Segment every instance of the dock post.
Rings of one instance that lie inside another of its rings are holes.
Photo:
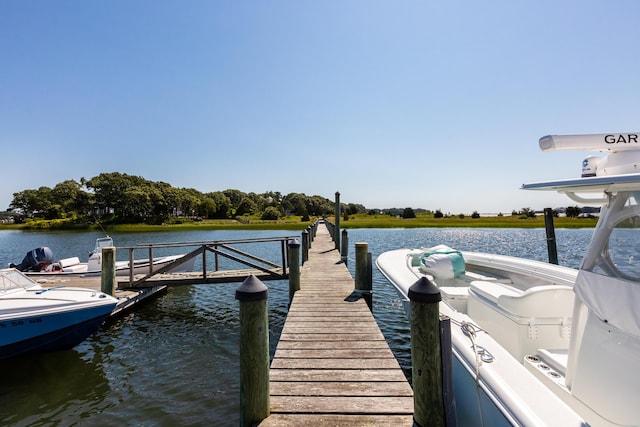
[[[289,270],[289,302],[291,303],[293,299],[295,292],[300,289],[300,243],[294,239],[289,242],[288,260]]]
[[[116,259],[116,247],[103,247],[102,250],[101,273],[101,292],[113,296],[115,291],[116,277],[115,261]]]
[[[268,288],[258,279],[252,274],[241,285],[236,291],[235,298],[240,301],[240,426],[254,426],[269,416],[270,412],[269,392],[269,335],[267,302],[268,296]]]
[[[547,243],[549,262],[557,265],[558,263],[557,249],[555,233],[553,216],[553,212],[551,208],[545,208],[544,211],[545,224]]]
[[[302,264],[303,264],[308,260],[309,246],[309,235],[308,233],[305,229],[302,233]]]
[[[206,285],[207,281],[207,258],[206,254],[207,250],[206,251],[206,246],[202,246],[202,267],[203,281]]]
[[[369,276],[368,272],[370,268],[369,263],[368,243],[364,242],[359,242],[355,244],[355,255],[356,259],[355,264],[355,288],[365,299],[370,309],[372,308],[372,284],[368,277]]]
[[[341,256],[341,260],[346,264],[347,264],[348,256],[348,234],[346,229],[343,229],[342,231],[341,252],[340,250]]]
[[[414,423],[421,427],[432,426],[446,426],[446,421],[443,391],[443,378],[439,318],[439,303],[441,299],[441,294],[437,287],[425,277],[421,277],[409,289],[408,296],[410,300],[411,352],[412,376],[414,395]]]
[[[151,275],[153,274],[153,245],[150,244],[148,248],[149,271],[148,274]]]
[[[333,238],[335,243],[335,249],[341,250],[340,249],[340,211],[341,213],[340,204],[340,193],[336,191],[335,196],[335,225],[333,234]]]
[[[134,248],[129,248],[129,266],[133,266],[134,264]],[[133,268],[129,268],[129,285],[132,285],[134,281],[134,270]]]

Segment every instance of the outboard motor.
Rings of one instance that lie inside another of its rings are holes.
[[[41,271],[53,262],[53,255],[51,250],[47,247],[41,247],[32,250],[27,253],[21,263],[17,265],[11,263],[9,268],[15,268],[21,271]]]

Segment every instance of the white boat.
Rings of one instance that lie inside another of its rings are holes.
[[[99,328],[113,310],[118,300],[103,293],[87,289],[67,287],[44,288],[18,270],[12,268],[0,270],[0,359],[8,358],[31,353],[68,349],[80,343]]]
[[[575,149],[607,152],[604,158],[590,157],[584,160],[582,178],[522,185],[524,189],[559,191],[577,202],[602,205],[600,217],[581,265],[575,269],[520,258],[471,252],[460,252],[441,246],[393,250],[382,254],[376,260],[377,267],[396,288],[408,305],[409,288],[425,276],[438,287],[442,299],[439,305],[440,315],[451,319],[454,394],[458,425],[589,426],[640,426],[640,237],[640,155],[639,134],[549,136],[539,139],[543,151]]]
[[[90,254],[87,262],[81,262],[79,257],[70,257],[54,262],[51,250],[45,246],[28,252],[20,264],[10,264],[10,267],[17,268],[29,276],[42,278],[47,276],[54,275],[98,276],[101,274],[102,248],[114,246],[113,239],[109,236],[96,239],[96,244],[94,249]],[[155,271],[180,259],[185,254],[156,257],[152,258],[152,269]],[[149,274],[149,258],[133,260],[134,274]],[[177,272],[192,271],[195,263],[195,258],[191,258],[185,262],[178,264],[168,272]],[[116,275],[121,276],[130,275],[129,261],[116,261]]]

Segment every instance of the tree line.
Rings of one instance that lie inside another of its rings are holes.
[[[302,193],[291,193],[284,195],[276,191],[269,191],[261,194],[247,193],[234,189],[206,193],[190,188],[176,188],[167,183],[150,181],[141,177],[115,172],[101,174],[90,179],[68,180],[58,183],[52,188],[44,186],[15,193],[9,208],[16,222],[23,222],[26,218],[63,219],[81,222],[90,222],[99,217],[101,223],[143,223],[160,224],[177,217],[187,217],[195,219],[228,219],[246,216],[252,216],[267,220],[276,220],[288,215],[296,215],[305,218],[333,214],[335,202],[320,196],[308,196]],[[352,214],[366,212],[362,205],[349,204],[341,206]]]

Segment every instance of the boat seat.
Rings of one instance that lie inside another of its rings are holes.
[[[492,275],[485,275],[480,273],[469,271],[464,272],[463,277],[469,281],[475,281],[473,280],[483,281],[487,281],[503,283],[508,284],[512,283],[511,279],[502,276]]]
[[[477,281],[471,281],[470,288],[473,292],[513,315],[524,318],[547,318],[552,317],[559,318],[572,317],[574,294],[573,290],[570,286],[562,285],[550,285],[536,286],[523,291],[507,284],[495,282]]]
[[[569,344],[574,298],[573,288],[565,285],[550,285],[534,286],[524,291],[510,285],[493,282],[474,281],[470,283],[467,305],[467,313],[478,325],[489,333],[515,357],[521,359],[526,355],[535,353],[539,348],[567,348]]]
[[[498,300],[502,295],[515,296],[519,296],[523,292],[510,285],[492,281],[485,281],[475,280],[470,283],[470,289],[477,294],[495,304],[498,304]]]
[[[526,290],[519,295],[505,294],[499,296],[497,304],[508,312],[520,317],[527,318],[570,318],[572,314],[575,294],[570,286],[562,285],[546,285],[542,286],[536,286]]]
[[[80,259],[77,257],[70,257],[72,258],[67,258],[59,260],[58,263],[63,270],[64,268],[80,264]]]

